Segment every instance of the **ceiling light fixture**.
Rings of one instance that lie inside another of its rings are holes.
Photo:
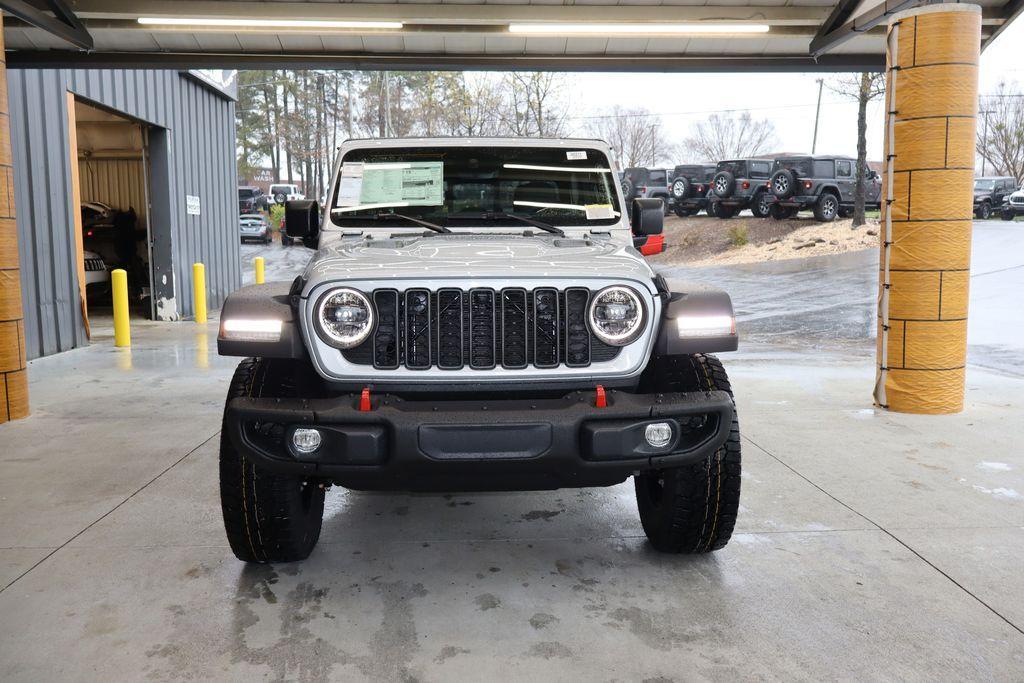
[[[142,25],[163,26],[182,26],[205,27],[278,29],[403,29],[403,23],[388,21],[312,20],[266,19],[237,19],[194,17],[138,17],[137,22]]]
[[[508,28],[510,33],[533,34],[700,34],[740,34],[767,33],[771,28],[765,24],[729,23],[605,23],[595,22],[580,24],[546,23],[510,24]]]

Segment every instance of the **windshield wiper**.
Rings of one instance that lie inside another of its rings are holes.
[[[334,214],[342,214],[338,217],[345,218],[368,220],[395,219],[401,219],[426,228],[434,232],[446,234],[453,232],[446,227],[410,216],[393,212],[379,213],[368,216],[364,216],[346,215],[347,212],[343,212],[333,211]]]
[[[486,220],[499,219],[508,219],[515,220],[539,229],[543,231],[565,237],[564,231],[557,227],[547,223],[515,214],[503,212],[483,212],[475,214],[458,214],[450,216],[450,218],[461,218]]]

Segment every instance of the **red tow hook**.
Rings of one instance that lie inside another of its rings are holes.
[[[363,412],[370,412],[372,409],[370,394],[370,388],[364,388],[361,393],[358,411]]]
[[[596,389],[595,408],[607,408],[607,401],[605,389],[602,385],[597,385]]]

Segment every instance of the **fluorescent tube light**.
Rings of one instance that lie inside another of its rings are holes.
[[[579,24],[549,23],[509,24],[508,29],[510,33],[535,34],[672,34],[720,34],[767,33],[771,28],[765,24],[731,23],[608,23],[594,22]]]
[[[142,25],[165,26],[186,26],[205,27],[281,29],[403,29],[403,23],[388,21],[313,20],[269,19],[240,19],[193,17],[138,17],[137,22]]]

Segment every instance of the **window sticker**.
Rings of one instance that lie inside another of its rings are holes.
[[[568,151],[566,154],[568,160],[587,160],[587,151]]]
[[[336,206],[354,209],[384,206],[438,206],[443,204],[443,162],[398,162],[394,163],[343,163]]]
[[[585,205],[586,219],[589,220],[599,220],[615,218],[615,213],[610,204],[592,204],[588,205]]]

